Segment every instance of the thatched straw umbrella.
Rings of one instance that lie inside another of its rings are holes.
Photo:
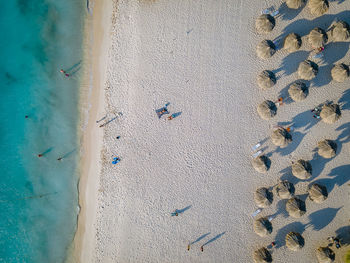
[[[325,45],[328,39],[328,37],[325,31],[322,29],[318,27],[312,29],[309,34],[308,36],[308,40],[311,45],[316,48],[321,47]]]
[[[265,208],[271,205],[273,201],[273,193],[266,188],[264,187],[260,187],[262,188],[258,188],[254,194],[254,199],[259,208]]]
[[[328,196],[328,192],[326,187],[322,185],[315,183],[311,185],[308,190],[310,200],[315,202],[316,203],[321,203],[325,200],[326,200]]]
[[[297,82],[293,82],[295,83],[291,84],[288,90],[288,92],[290,96],[294,101],[298,102],[304,100],[308,95],[308,89],[305,83],[299,81]]]
[[[272,233],[272,225],[270,221],[265,217],[263,217],[254,221],[253,226],[254,230],[259,236],[264,237]]]
[[[333,158],[336,154],[337,146],[336,142],[331,140],[325,139],[326,140],[319,141],[318,144],[318,154],[323,157],[326,158]]]
[[[286,235],[285,239],[286,245],[289,249],[293,251],[297,251],[304,247],[305,242],[304,239],[299,233],[295,232],[290,232]]]
[[[318,65],[315,63],[309,60],[305,60],[300,63],[298,69],[298,74],[301,79],[310,80],[314,78],[317,75],[318,71]]]
[[[284,49],[285,49],[290,53],[294,52],[300,49],[302,42],[301,38],[298,34],[294,33],[289,33],[285,38],[283,44]]]
[[[308,2],[308,6],[310,10],[311,14],[315,15],[316,16],[320,16],[327,12],[329,8],[329,5],[328,0],[309,0]]]
[[[285,129],[281,127],[280,127],[273,131],[273,132],[271,136],[272,143],[279,147],[284,148],[291,142],[292,142],[292,137],[290,133]]]
[[[262,173],[266,173],[269,169],[271,165],[271,159],[264,155],[262,155],[252,160],[252,165],[256,171]]]
[[[265,90],[269,88],[270,88],[275,85],[277,80],[274,73],[272,71],[264,70],[259,74],[257,78],[257,82],[259,87]]]
[[[295,189],[293,184],[286,180],[279,182],[276,187],[276,192],[278,196],[282,199],[289,199],[293,197],[294,195]]]
[[[312,174],[312,167],[310,163],[310,162],[301,159],[297,161],[292,163],[292,174],[296,177],[300,179],[305,180],[310,178]]]
[[[325,123],[332,124],[339,120],[341,116],[341,112],[340,108],[338,104],[327,104],[323,106],[321,111],[320,116]]]
[[[275,21],[274,17],[269,14],[261,14],[256,20],[256,24],[255,22],[256,28],[256,29],[258,32],[259,33],[268,33],[272,31],[275,26]]]
[[[319,247],[316,251],[316,256],[317,258],[319,263],[329,263],[334,262],[335,258],[335,254],[332,249],[331,249],[328,247]]]
[[[331,33],[330,33],[332,40],[336,42],[339,41],[345,41],[349,39],[350,35],[350,28],[348,24],[346,22],[342,21],[337,21],[332,27]]]
[[[253,256],[254,262],[257,263],[268,263],[272,262],[272,257],[270,252],[264,247],[263,247],[259,249],[255,251],[254,250]]]
[[[349,76],[349,67],[343,63],[338,63],[340,64],[335,64],[332,69],[331,72],[332,79],[337,82],[344,82]]]
[[[299,218],[306,213],[306,211],[305,202],[298,198],[294,197],[290,199],[289,199],[286,204],[286,210],[288,211],[289,215],[295,218]]]
[[[297,9],[301,7],[301,6],[305,4],[305,0],[286,0],[286,3],[289,8],[293,9]]]
[[[275,53],[276,49],[275,44],[270,40],[262,40],[258,45],[256,51],[259,58],[264,59],[270,58]]]
[[[269,100],[265,100],[265,101],[258,105],[257,109],[258,113],[262,119],[268,120],[275,116],[277,113],[277,108],[274,102],[273,102]]]

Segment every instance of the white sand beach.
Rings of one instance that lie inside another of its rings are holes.
[[[336,18],[350,23],[350,3],[346,1],[331,1],[328,13],[318,18],[313,17],[306,6],[296,11],[283,7],[271,33],[260,35],[255,32],[255,21],[262,11],[271,6],[280,7],[281,1],[210,0],[206,1],[181,0],[177,1],[153,0],[119,0],[110,5],[105,1],[97,3],[94,9],[94,23],[102,23],[94,33],[94,40],[93,79],[92,109],[89,119],[88,135],[84,138],[83,171],[80,188],[81,209],[76,245],[78,262],[253,262],[252,252],[275,241],[277,245],[272,251],[273,262],[316,262],[315,251],[317,247],[328,245],[326,238],[349,231],[350,208],[349,197],[350,149],[350,107],[349,78],[343,83],[332,82],[330,70],[336,62],[350,63],[349,41],[326,44],[323,59],[314,60],[320,67],[315,79],[308,82],[309,96],[301,102],[287,102],[278,108],[276,116],[270,120],[262,120],[257,113],[256,106],[266,99],[274,101],[280,96],[286,97],[289,84],[298,79],[297,70],[299,63],[308,58],[311,50],[306,38],[310,30],[318,26],[326,30]],[[268,237],[261,237],[254,233],[252,213],[258,208],[253,197],[255,190],[260,186],[270,187],[276,184],[280,178],[295,183],[295,194],[306,202],[306,214],[298,219],[288,216],[285,210],[285,201],[274,195],[273,204],[256,217],[277,215],[272,221],[273,231]],[[256,56],[256,47],[262,39],[280,40],[278,46],[282,46],[283,37],[292,32],[302,35],[303,44],[299,51],[290,54],[280,48],[270,59],[262,60]],[[343,116],[334,124],[328,124],[313,118],[310,110],[326,100],[341,103]],[[294,126],[292,143],[282,149],[274,146],[269,138],[275,125],[290,126]],[[253,145],[263,141],[261,150],[271,158],[271,169],[265,174],[259,174],[251,165]],[[313,171],[312,177],[304,182],[291,174],[291,162],[299,159],[311,160]],[[334,139],[338,146],[336,157],[326,160],[316,154],[317,142],[323,139]],[[308,184],[317,182],[326,186],[329,194],[323,203],[317,204],[306,198]],[[284,237],[290,231],[300,232],[305,240],[305,246],[298,252],[289,251],[285,246]],[[276,85],[267,90],[261,90],[256,83],[257,75],[263,70],[274,71],[278,79]],[[159,119],[155,111],[167,104],[170,113],[182,113],[172,120],[166,120],[167,114]],[[335,251],[337,262],[341,262],[347,247]],[[111,164],[115,155],[122,160],[117,164]],[[178,216],[170,216],[175,209],[181,210]],[[97,126],[112,120],[101,129]],[[96,122],[107,114],[106,120]]]

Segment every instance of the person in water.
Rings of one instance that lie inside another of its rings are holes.
[[[70,74],[66,73],[66,70],[65,72],[62,68],[60,71],[62,73],[67,77],[69,77],[69,75]]]

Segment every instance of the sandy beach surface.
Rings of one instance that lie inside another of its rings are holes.
[[[350,204],[349,199],[350,146],[349,79],[342,83],[333,82],[329,73],[335,62],[349,63],[349,41],[327,44],[322,59],[315,60],[320,68],[316,78],[309,82],[309,95],[303,102],[288,102],[279,108],[276,116],[268,121],[261,119],[256,110],[257,105],[266,99],[274,101],[280,96],[286,96],[289,84],[298,79],[297,70],[298,64],[309,57],[311,48],[307,42],[306,36],[316,25],[326,30],[336,18],[350,22],[350,3],[346,1],[331,1],[328,13],[318,19],[311,15],[307,7],[294,11],[283,7],[279,1],[265,1],[221,0],[195,1],[185,0],[173,1],[119,0],[110,5],[102,5],[93,11],[100,14],[102,41],[94,61],[94,90],[99,93],[97,101],[92,101],[93,112],[90,116],[88,145],[92,145],[85,153],[90,156],[85,162],[90,168],[83,172],[85,189],[80,193],[82,208],[78,244],[80,262],[253,262],[251,252],[274,241],[278,244],[272,252],[273,262],[316,262],[315,249],[319,246],[327,246],[327,237],[348,232]],[[307,213],[297,220],[285,212],[285,202],[274,195],[273,205],[263,210],[259,216],[275,215],[272,234],[263,238],[254,233],[252,214],[257,208],[252,195],[259,186],[272,187],[281,178],[295,183],[296,195],[305,200]],[[281,39],[292,31],[302,36],[303,44],[301,50],[290,54],[280,49],[271,58],[263,61],[256,56],[255,48],[262,39]],[[342,118],[334,124],[327,124],[312,118],[311,109],[328,99],[342,104]],[[271,6],[281,11],[276,21],[276,26],[270,34],[262,35],[256,34],[255,21],[262,10]],[[289,126],[292,122],[294,127],[292,143],[283,149],[273,146],[269,137],[275,125]],[[252,154],[251,146],[263,141],[261,148],[271,159],[271,167],[267,174],[260,174],[251,166]],[[309,180],[301,181],[291,175],[291,162],[302,158],[310,161],[313,167],[313,175]],[[312,181],[326,185],[329,193],[328,199],[320,204],[313,203],[306,196],[308,186]],[[320,158],[315,152],[317,142],[325,138],[335,140],[338,145],[337,156],[331,159]],[[274,71],[278,77],[277,84],[264,92],[256,84],[256,76],[265,69]],[[302,251],[292,252],[285,247],[284,236],[291,231],[300,232],[306,241]],[[175,119],[158,118],[155,111],[167,103],[170,114],[179,113]],[[346,248],[335,249],[336,262],[340,262]],[[122,160],[117,164],[111,164],[116,155]],[[170,216],[175,209],[181,210],[178,216]],[[103,144],[98,145],[103,131]],[[96,122],[107,114],[106,120]]]

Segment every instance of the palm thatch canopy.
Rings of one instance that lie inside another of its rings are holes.
[[[286,245],[289,249],[293,251],[297,251],[304,247],[305,242],[304,239],[299,233],[295,232],[290,232],[286,235],[285,239]]]
[[[338,63],[340,64],[335,64],[332,69],[331,72],[332,79],[337,82],[344,82],[349,76],[349,67],[346,65],[342,63]]]
[[[290,53],[294,52],[300,49],[302,42],[301,38],[298,34],[294,33],[289,33],[285,38],[283,44],[283,48],[287,50]]]
[[[273,72],[268,70],[264,70],[258,75],[257,80],[258,86],[262,89],[266,90],[266,89],[270,88],[275,85],[277,80],[274,73]]]
[[[257,109],[258,113],[262,119],[268,120],[275,116],[277,113],[277,108],[274,102],[273,102],[269,100],[265,100],[265,101],[258,105]]]
[[[341,112],[340,108],[338,104],[327,104],[323,106],[321,111],[320,116],[325,123],[332,124],[339,120],[341,116]]]
[[[327,12],[329,8],[329,4],[328,0],[309,0],[308,2],[308,6],[310,10],[311,14],[315,15],[316,16],[320,16]]]
[[[294,195],[295,189],[293,184],[286,180],[279,182],[276,187],[276,192],[278,196],[282,199],[289,199],[293,197]]]
[[[273,193],[266,188],[264,187],[260,187],[262,188],[258,188],[254,194],[254,199],[259,208],[265,208],[271,205],[273,201]]]
[[[332,40],[336,42],[341,41],[345,41],[349,39],[350,35],[350,29],[349,24],[343,21],[339,21],[335,23],[334,24],[332,27],[331,34],[330,32],[331,38]]]
[[[308,95],[308,89],[305,83],[301,82],[302,81],[297,81],[290,85],[288,92],[290,96],[294,101],[298,102],[304,100]]]
[[[286,0],[286,4],[289,8],[293,9],[297,9],[301,7],[301,6],[305,4],[305,0]]]
[[[259,249],[255,251],[254,250],[253,256],[254,262],[257,263],[268,263],[272,262],[272,257],[270,252],[264,247],[263,247]]]
[[[315,202],[316,203],[321,203],[325,200],[326,200],[328,196],[328,192],[326,187],[322,185],[315,183],[311,185],[308,190],[310,200]]]
[[[289,215],[295,218],[299,218],[306,213],[306,209],[305,202],[298,198],[294,197],[290,199],[289,199],[286,204],[286,210],[288,211]]]
[[[296,177],[300,179],[305,180],[310,178],[312,174],[312,167],[310,163],[310,162],[301,159],[297,161],[292,163],[292,174]]]
[[[258,45],[256,51],[259,58],[264,59],[270,58],[276,52],[276,48],[274,43],[270,40],[262,40]]]
[[[281,127],[280,127],[273,131],[273,132],[271,136],[272,143],[279,147],[284,148],[291,142],[292,142],[292,137],[290,133],[285,129]]]
[[[318,144],[318,154],[323,157],[326,158],[333,158],[336,154],[337,146],[336,142],[331,140],[325,139],[326,140],[319,141]]]
[[[275,21],[274,17],[269,14],[261,14],[256,20],[255,26],[258,33],[268,33],[272,31],[275,26]]]
[[[264,155],[262,155],[252,160],[252,165],[256,171],[261,173],[265,173],[270,169],[271,163],[271,159]]]
[[[310,80],[314,78],[317,75],[318,71],[318,65],[312,61],[308,60],[307,60],[300,62],[298,69],[298,74],[300,78],[306,80]]]
[[[316,251],[316,256],[318,260],[319,263],[330,263],[334,262],[335,258],[335,254],[332,249],[331,249],[328,247],[319,247]]]
[[[308,36],[308,40],[312,47],[316,48],[324,46],[327,42],[328,41],[328,37],[325,31],[322,29],[318,27],[315,28],[310,31],[310,32]]]
[[[259,236],[264,237],[272,233],[272,225],[270,221],[265,217],[263,217],[254,221],[253,225],[254,229],[254,230]]]

